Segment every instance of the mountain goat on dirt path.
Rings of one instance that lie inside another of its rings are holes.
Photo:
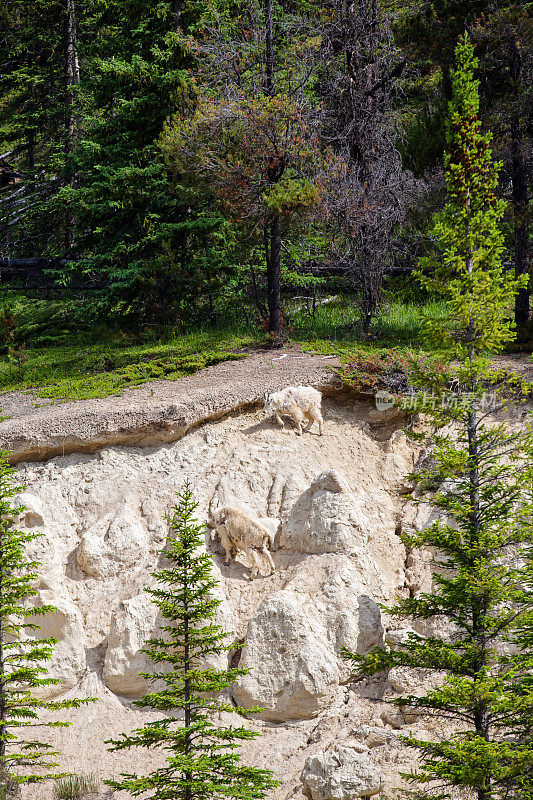
[[[235,558],[239,554],[246,557],[252,568],[252,578],[257,574],[261,561],[259,554],[255,555],[254,551],[260,551],[266,558],[273,573],[275,569],[275,564],[268,548],[273,546],[274,538],[273,532],[242,510],[235,506],[223,506],[212,513],[211,518],[208,524],[211,528],[211,539],[218,535],[226,554],[225,563],[229,564],[231,557]]]
[[[269,395],[265,393],[264,412],[270,415],[274,415],[280,427],[284,428],[282,413],[288,416],[295,422],[297,435],[302,435],[302,423],[306,417],[308,421],[304,431],[309,431],[314,423],[318,422],[320,436],[323,431],[323,420],[321,412],[321,406],[322,396],[320,392],[310,386],[301,386],[295,387],[289,386],[282,390]]]

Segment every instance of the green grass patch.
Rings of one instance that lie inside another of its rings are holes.
[[[417,349],[421,347],[423,321],[425,316],[436,318],[445,314],[445,307],[442,302],[432,301],[425,304],[409,303],[393,298],[386,299],[380,314],[373,324],[370,336],[362,336],[359,320],[359,313],[355,297],[345,296],[337,296],[322,305],[317,305],[314,316],[310,314],[304,304],[294,305],[289,312],[292,336],[299,342],[304,350],[326,354],[347,355],[355,350],[373,351],[377,349],[392,348],[402,351],[410,348]]]
[[[99,781],[91,774],[82,774],[78,775],[69,775],[56,780],[54,786],[54,793],[56,800],[80,800],[88,795],[96,793],[100,789]]]
[[[120,394],[125,388],[160,379],[174,380],[214,364],[246,357],[242,349],[266,341],[259,325],[254,329],[255,312],[250,307],[244,315],[235,308],[225,316],[223,325],[193,329],[187,333],[168,331],[159,334],[159,340],[154,340],[154,331],[146,330],[133,334],[88,323],[84,330],[78,326],[80,311],[65,301],[36,301],[33,307],[27,300],[15,298],[0,319],[6,329],[4,352],[0,356],[0,392],[31,391],[42,397],[62,401],[94,398]],[[404,301],[392,296],[386,299],[380,316],[375,320],[370,337],[362,337],[359,325],[359,312],[355,295],[338,294],[317,305],[313,315],[305,302],[284,298],[288,332],[292,343],[299,344],[304,351],[346,357],[358,353],[364,355],[391,348],[398,352],[420,348],[423,314],[434,316],[444,313],[444,306],[436,302],[420,303]],[[68,327],[69,313],[73,321],[70,333]]]
[[[236,360],[246,357],[245,353],[233,352],[251,343],[251,337],[216,331],[209,331],[173,338],[167,342],[128,346],[121,340],[109,343],[91,344],[84,346],[79,342],[68,346],[57,347],[27,348],[17,360],[6,354],[0,361],[0,391],[37,391],[40,397],[67,400],[87,399],[119,394],[124,388],[160,379],[174,380],[209,366],[230,360]]]

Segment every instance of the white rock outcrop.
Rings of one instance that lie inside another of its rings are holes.
[[[360,797],[370,797],[378,793],[381,787],[381,778],[378,770],[368,754],[368,748],[358,743],[352,745],[343,743],[332,747],[325,752],[321,751],[307,758],[300,779],[307,794],[313,800],[353,800]]]
[[[325,401],[326,428],[323,436],[285,434],[247,412],[190,430],[181,440],[150,448],[107,447],[98,452],[58,457],[44,463],[19,466],[21,482],[29,487],[20,499],[28,508],[18,524],[43,534],[31,544],[30,554],[41,562],[38,602],[53,604],[58,610],[42,618],[42,633],[58,639],[51,672],[63,682],[55,691],[71,697],[95,694],[99,703],[67,713],[77,726],[74,736],[90,743],[81,757],[76,746],[68,770],[93,771],[107,777],[132,770],[131,754],[108,753],[104,740],[143,725],[152,712],[131,706],[150,686],[138,673],[153,670],[142,648],[157,631],[160,619],[146,587],[154,586],[152,573],[164,563],[162,552],[169,533],[167,516],[186,480],[194,487],[199,522],[208,521],[210,509],[234,503],[268,526],[275,536],[273,555],[277,571],[248,582],[244,566],[233,559],[228,566],[206,529],[205,547],[212,557],[219,601],[216,619],[236,645],[198,666],[239,666],[250,670],[232,686],[232,699],[242,707],[259,706],[266,710],[245,724],[264,734],[246,745],[244,759],[273,770],[284,784],[267,799],[345,800],[375,794],[384,774],[385,788],[397,786],[398,764],[387,758],[396,729],[411,724],[400,711],[376,699],[402,685],[402,676],[393,672],[388,682],[362,687],[349,685],[351,665],[342,657],[342,648],[363,653],[387,639],[404,636],[378,607],[427,584],[427,567],[408,559],[396,532],[403,510],[398,490],[410,466],[410,446],[403,436],[377,442],[366,423],[368,407]],[[159,754],[135,754],[135,769],[150,770],[158,762]],[[64,754],[72,746],[55,730],[50,741]],[[240,726],[243,719],[228,711],[227,724]],[[365,735],[354,743],[354,732],[365,726]],[[420,523],[408,517],[406,526]]]
[[[83,532],[77,554],[77,564],[89,576],[99,578],[110,577],[134,565],[138,568],[145,562],[149,544],[148,533],[137,510],[126,501],[118,510],[113,510]]]
[[[346,556],[316,556],[305,561],[286,588],[269,596],[259,607],[250,621],[239,666],[249,670],[248,674],[238,680],[233,691],[236,701],[243,706],[264,706],[262,717],[276,722],[313,717],[330,704],[338,690],[340,682],[349,675],[349,666],[341,656],[343,648],[364,653],[384,640],[380,612],[376,602],[361,592],[359,574]]]
[[[61,684],[44,687],[39,691],[42,697],[51,697],[61,694],[75,686],[85,672],[86,666],[86,644],[82,616],[75,604],[57,587],[53,589],[40,589],[33,602],[37,608],[44,606],[53,606],[54,610],[42,615],[32,616],[31,623],[38,626],[37,636],[44,638],[56,638],[56,643],[53,649],[52,659],[46,663],[49,677],[60,680]]]
[[[345,479],[335,470],[326,470],[313,481],[308,489],[296,499],[288,518],[283,524],[280,539],[280,546],[286,549],[306,553],[353,553],[363,540],[367,538],[371,531],[371,523],[357,501],[351,494]]]
[[[249,674],[239,679],[234,687],[233,695],[238,704],[244,707],[266,706],[261,714],[264,718],[278,722],[315,716],[333,700],[339,681],[339,672],[336,659],[326,643],[327,637],[323,621],[305,597],[296,595],[289,591],[281,591],[269,597],[263,602],[250,622],[239,666],[251,670]]]
[[[41,499],[34,494],[27,492],[23,492],[16,497],[14,506],[20,510],[19,518],[16,523],[27,528],[40,527],[44,525],[44,507]]]
[[[155,633],[158,610],[147,593],[143,592],[132,598],[123,601],[113,612],[106,651],[102,676],[105,684],[115,694],[126,696],[137,696],[147,691],[150,683],[139,673],[150,673],[153,669],[147,656],[142,651],[148,639]]]

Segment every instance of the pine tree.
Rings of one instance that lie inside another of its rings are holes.
[[[446,164],[447,203],[432,229],[438,255],[422,264],[424,285],[444,298],[448,313],[440,320],[427,321],[427,339],[449,359],[450,367],[416,375],[419,388],[441,396],[436,408],[424,407],[437,428],[432,440],[431,465],[414,476],[423,500],[439,510],[439,519],[425,530],[402,535],[407,548],[435,548],[434,590],[401,600],[390,612],[397,617],[410,619],[420,632],[410,634],[405,644],[377,649],[367,657],[347,654],[361,675],[370,675],[397,665],[442,672],[446,677],[421,697],[410,695],[396,699],[397,706],[423,712],[452,726],[431,742],[411,735],[401,738],[420,753],[420,767],[406,776],[418,789],[419,796],[448,797],[458,789],[476,794],[478,799],[533,796],[533,747],[531,741],[516,734],[516,723],[533,712],[533,691],[524,672],[525,658],[508,656],[508,640],[516,642],[533,608],[533,593],[528,589],[528,563],[532,557],[533,533],[532,515],[533,439],[531,432],[511,432],[502,424],[488,424],[485,403],[489,389],[504,404],[506,387],[489,361],[490,353],[499,351],[514,335],[508,315],[519,283],[504,273],[501,262],[503,241],[500,224],[505,205],[495,196],[499,166],[492,161],[488,135],[480,134],[478,85],[473,76],[477,63],[467,36],[460,39],[456,50],[457,68],[453,76],[453,98],[450,104]],[[445,632],[426,632],[435,620],[446,621]]]
[[[0,450],[0,790],[6,797],[15,790],[16,784],[39,782],[58,775],[52,771],[57,765],[55,758],[58,754],[51,745],[29,738],[32,726],[60,727],[71,723],[54,721],[44,722],[39,718],[41,712],[74,708],[91,701],[86,699],[55,700],[49,701],[36,697],[33,691],[62,682],[47,676],[46,662],[50,660],[55,642],[54,638],[38,638],[39,627],[31,621],[32,617],[44,615],[54,610],[52,606],[31,606],[31,600],[37,593],[34,588],[39,563],[26,555],[26,547],[42,534],[31,531],[21,531],[16,528],[13,521],[20,509],[13,508],[13,499],[22,489],[13,482],[14,470],[10,467],[7,453]]]
[[[224,283],[229,268],[218,253],[224,235],[219,233],[221,218],[206,207],[197,208],[194,196],[169,182],[166,166],[157,143],[169,114],[195,106],[195,89],[190,72],[194,58],[185,44],[200,15],[193,3],[184,5],[176,27],[176,0],[151,0],[141,3],[124,3],[117,0],[94,1],[85,5],[79,43],[81,63],[79,93],[83,100],[83,133],[68,160],[65,175],[67,184],[46,211],[52,217],[65,212],[73,216],[74,234],[71,251],[76,260],[69,268],[76,274],[81,270],[104,286],[92,302],[97,314],[133,327],[146,322],[159,325],[174,325],[177,319],[198,316]]]
[[[53,225],[41,226],[35,212],[58,190],[58,178],[64,162],[67,131],[65,123],[66,110],[65,95],[65,51],[63,45],[65,22],[65,4],[59,0],[37,0],[27,3],[4,0],[0,14],[0,58],[2,65],[0,76],[0,153],[0,169],[10,167],[16,175],[16,183],[0,188],[0,257],[43,255],[63,247],[64,224],[56,217]]]
[[[169,753],[166,765],[146,776],[124,775],[122,780],[107,781],[114,789],[126,789],[135,796],[148,792],[153,800],[188,800],[232,798],[247,800],[264,797],[267,790],[277,785],[269,771],[243,765],[236,750],[241,742],[250,740],[259,734],[242,727],[217,728],[212,718],[221,712],[244,712],[219,695],[246,671],[237,668],[219,669],[205,665],[204,660],[211,655],[227,652],[236,646],[227,642],[227,636],[213,620],[220,601],[211,594],[217,585],[212,573],[212,557],[201,550],[206,530],[194,520],[197,507],[190,486],[186,484],[169,519],[172,536],[164,552],[168,565],[153,574],[158,584],[150,592],[165,621],[159,635],[149,640],[145,652],[160,670],[144,676],[152,682],[163,681],[164,689],[155,689],[136,702],[138,706],[151,708],[165,715],[162,719],[149,723],[132,734],[110,742],[112,751],[133,747],[160,748]]]

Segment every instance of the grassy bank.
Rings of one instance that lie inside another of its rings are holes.
[[[83,399],[117,394],[127,387],[158,379],[176,379],[213,364],[245,357],[247,350],[266,341],[263,332],[249,329],[237,316],[217,325],[193,327],[185,332],[169,331],[159,334],[157,340],[149,330],[135,337],[100,326],[81,331],[69,329],[62,304],[41,302],[32,306],[26,301],[18,311],[16,324],[0,358],[0,392],[20,390],[37,392],[42,397],[60,400]],[[422,306],[393,299],[387,301],[370,337],[363,338],[359,329],[357,308],[354,298],[335,296],[317,305],[314,314],[304,301],[287,301],[287,327],[291,342],[306,351],[343,355],[354,351],[373,352],[382,348],[419,348],[423,312],[438,316],[443,310],[436,302]]]

